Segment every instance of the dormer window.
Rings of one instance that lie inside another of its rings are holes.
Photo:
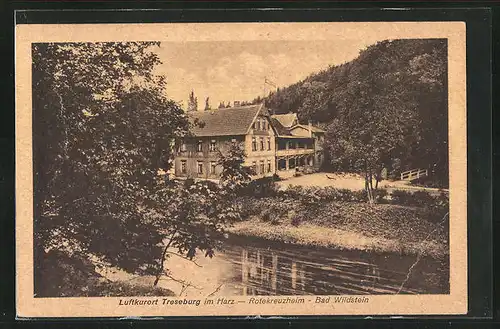
[[[197,144],[197,152],[202,152],[202,147],[203,143],[202,140],[199,140]]]

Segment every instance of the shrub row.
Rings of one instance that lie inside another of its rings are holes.
[[[347,189],[339,189],[331,187],[311,187],[295,186],[289,185],[286,189],[282,190],[277,188],[275,177],[265,177],[251,182],[241,193],[242,196],[250,196],[259,198],[274,197],[278,197],[285,199],[297,200],[307,204],[318,204],[324,202],[334,201],[355,202],[367,202],[367,190],[362,190],[354,191]],[[417,191],[413,192],[400,190],[395,190],[391,193],[384,189],[378,189],[373,191],[375,202],[410,206],[448,208],[448,196],[442,192],[439,196],[432,195],[426,191]]]

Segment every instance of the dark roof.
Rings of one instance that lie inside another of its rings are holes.
[[[252,105],[204,111],[187,112],[191,123],[198,122],[201,124],[193,124],[192,131],[195,136],[216,136],[239,135],[245,135],[250,127],[250,126],[262,108],[263,104],[259,104],[255,105]]]

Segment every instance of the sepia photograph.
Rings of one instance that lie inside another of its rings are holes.
[[[327,304],[369,304],[373,296],[451,296],[451,231],[465,226],[465,214],[450,207],[451,192],[465,199],[463,188],[451,181],[452,156],[459,167],[465,164],[461,151],[451,152],[453,118],[457,118],[459,135],[463,127],[461,102],[453,117],[450,72],[457,61],[450,62],[450,39],[445,33],[396,35],[388,23],[380,23],[388,33],[367,32],[327,34],[343,23],[331,23],[332,29],[309,29],[326,37],[290,37],[295,30],[300,36],[301,24],[240,24],[220,38],[176,38],[136,39],[132,32],[127,38],[107,40],[78,39],[34,40],[25,45],[30,85],[22,86],[30,96],[26,112],[29,149],[31,217],[22,225],[31,225],[26,245],[32,278],[25,295],[41,302],[48,298],[60,301],[98,297],[114,300],[111,307],[159,307],[153,315],[177,304],[185,308],[234,305],[232,313],[245,314],[244,307],[294,304],[294,313],[316,314],[311,308]],[[454,245],[466,249],[466,232],[462,230]],[[267,31],[283,30],[286,37],[265,37]],[[183,30],[195,35],[202,30],[185,25]],[[465,252],[456,263],[461,276]],[[183,315],[181,307],[171,313]],[[455,181],[463,177],[456,170]],[[240,39],[236,31],[246,31]]]

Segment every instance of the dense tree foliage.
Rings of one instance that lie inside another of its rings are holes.
[[[210,181],[196,181],[189,179],[184,182],[171,181],[158,184],[152,199],[154,204],[149,207],[150,211],[148,215],[156,225],[157,231],[162,232],[165,239],[165,244],[163,248],[163,254],[159,259],[154,286],[158,283],[162,275],[168,274],[168,269],[164,269],[164,262],[170,255],[177,255],[171,251],[173,249],[188,259],[192,259],[198,251],[203,251],[205,256],[212,257],[216,248],[220,248],[225,236],[225,229],[240,218],[240,209],[234,202],[239,190],[244,188],[248,183],[250,179],[247,168],[243,166],[244,158],[244,152],[238,143],[232,143],[226,153],[218,152],[218,163],[222,168],[221,180],[218,184]],[[164,204],[164,200],[169,200],[168,208]]]
[[[33,45],[33,112],[35,183],[35,258],[42,259],[49,250],[63,250],[86,257],[92,255],[111,265],[135,273],[162,274],[165,252],[170,247],[175,247],[183,256],[192,257],[197,248],[211,255],[226,221],[238,216],[231,204],[219,198],[215,187],[200,183],[175,185],[162,177],[171,168],[175,141],[189,134],[189,124],[185,113],[178,104],[167,98],[165,77],[153,73],[160,60],[152,50],[159,44],[150,42],[131,42],[127,43],[46,43]]]
[[[218,163],[222,168],[220,183],[228,193],[236,193],[250,183],[252,173],[250,168],[244,166],[245,153],[242,147],[236,142],[232,142],[226,154],[219,151]]]
[[[418,40],[405,40],[383,41],[369,47],[361,52],[358,58],[339,66],[332,66],[297,83],[270,94],[265,100],[267,105],[278,113],[296,112],[301,120],[312,120],[327,129],[326,142],[330,168],[336,170],[363,172],[368,177],[379,178],[381,168],[387,168],[390,174],[397,174],[402,171],[417,168],[430,168],[433,180],[440,186],[446,186],[448,178],[447,45],[446,40],[438,39],[420,39]]]

